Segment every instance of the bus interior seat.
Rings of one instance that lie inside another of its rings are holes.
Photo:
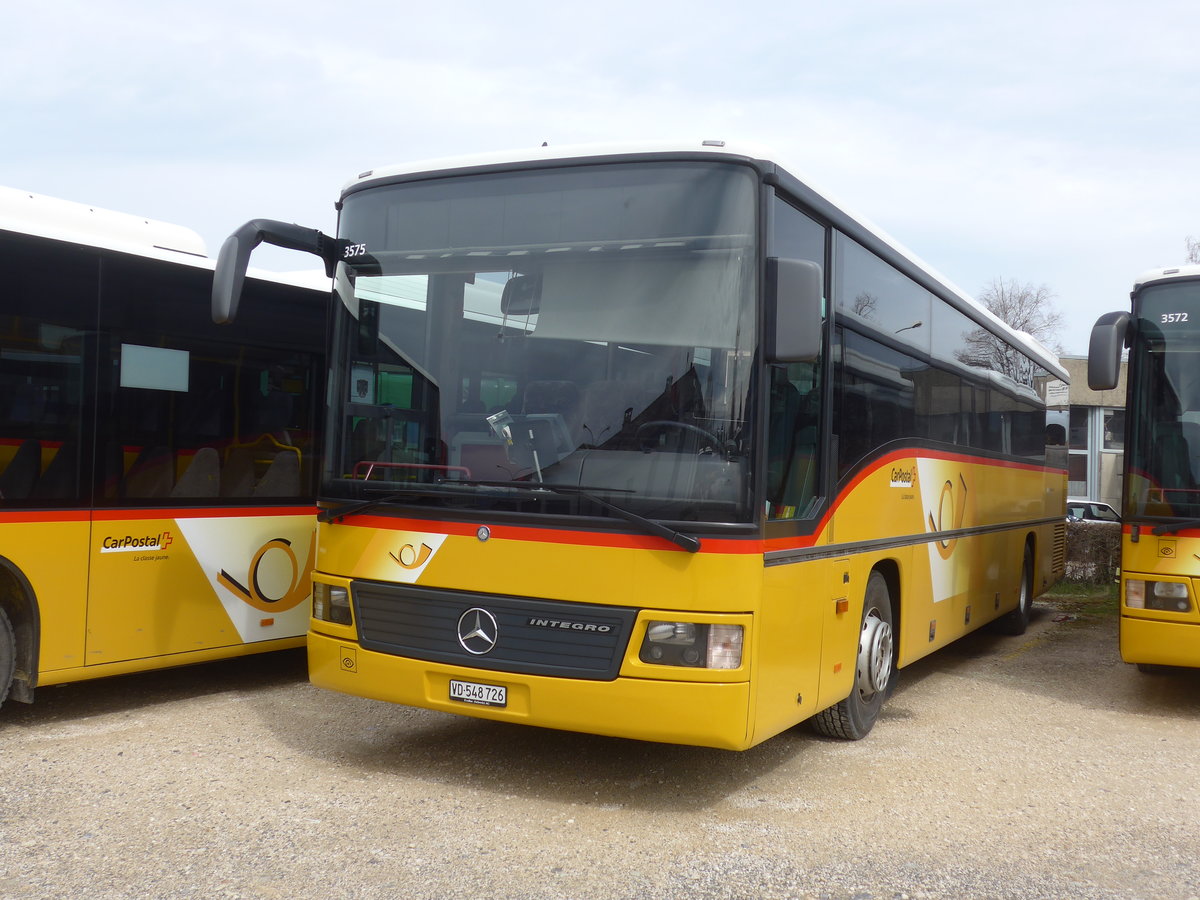
[[[174,485],[174,456],[168,447],[143,448],[143,450],[131,466],[124,480],[124,496],[134,498],[168,497]]]
[[[252,495],[255,482],[254,462],[255,452],[251,447],[236,447],[229,450],[219,476],[219,495],[226,497],[248,497]]]
[[[1159,433],[1153,447],[1160,487],[1167,489],[1190,489],[1196,486],[1192,471],[1187,440],[1179,430],[1171,429]]]
[[[468,469],[470,474],[463,477],[487,480],[505,479],[509,477],[509,460],[504,441],[489,432],[462,431],[452,436],[449,447],[449,461],[452,466],[460,466]]]
[[[30,438],[23,441],[8,464],[0,475],[0,498],[11,500],[28,498],[32,493],[41,471],[41,449],[39,440]]]
[[[220,460],[218,451],[211,447],[204,447],[197,450],[188,466],[170,492],[171,497],[215,497],[219,495],[220,483]]]
[[[379,459],[384,449],[384,441],[377,438],[377,424],[374,419],[364,418],[356,422],[350,435],[351,457],[353,461],[374,461]]]
[[[580,427],[588,444],[599,447],[619,433],[626,424],[631,421],[637,411],[636,404],[631,405],[631,399],[645,393],[632,382],[616,380],[602,380],[587,385],[582,394]]]
[[[581,397],[578,385],[570,381],[559,380],[555,381],[533,381],[528,384],[523,395],[523,414],[549,414],[561,416],[572,441],[577,445],[581,436]]]
[[[300,455],[294,450],[283,449],[277,452],[263,476],[253,488],[253,497],[291,497],[300,495]]]

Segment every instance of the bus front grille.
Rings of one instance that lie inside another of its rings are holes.
[[[617,676],[637,613],[636,609],[432,589],[376,582],[354,581],[351,588],[360,642],[365,649],[416,659],[461,665],[496,671],[612,681]]]

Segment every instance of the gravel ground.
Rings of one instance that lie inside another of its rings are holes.
[[[289,653],[42,690],[34,706],[9,704],[0,710],[0,897],[407,898],[958,898],[1200,898],[1200,670],[1149,676],[1119,662],[1112,616],[1081,614],[1039,601],[1030,632],[1019,638],[975,634],[906,670],[876,730],[863,742],[843,744],[797,728],[744,753],[673,747],[502,725],[323,693],[305,683],[303,654]]]

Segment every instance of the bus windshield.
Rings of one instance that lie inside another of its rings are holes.
[[[428,505],[609,516],[609,505],[654,519],[724,522],[750,521],[754,328],[756,179],[748,169],[727,163],[659,164],[642,162],[471,176],[386,185],[347,195],[339,228],[345,255],[336,276],[332,403],[339,409],[326,458],[323,496],[354,500],[385,496]]]
[[[1126,488],[1126,517],[1200,518],[1200,282],[1185,281],[1148,287],[1140,296],[1134,341],[1130,354],[1130,392],[1128,408],[1137,411],[1131,427]]]

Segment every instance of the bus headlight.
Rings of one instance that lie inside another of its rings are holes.
[[[1126,579],[1124,605],[1133,609],[1145,609],[1175,612],[1189,612],[1192,607],[1187,583],[1175,582],[1148,581],[1136,579]]]
[[[681,622],[652,621],[647,623],[646,633],[639,652],[641,662],[663,665],[718,669],[736,669],[741,666],[744,631],[743,626]]]
[[[330,585],[322,582],[314,582],[313,587],[312,614],[315,619],[343,625],[348,625],[352,624],[349,593],[348,588]]]

